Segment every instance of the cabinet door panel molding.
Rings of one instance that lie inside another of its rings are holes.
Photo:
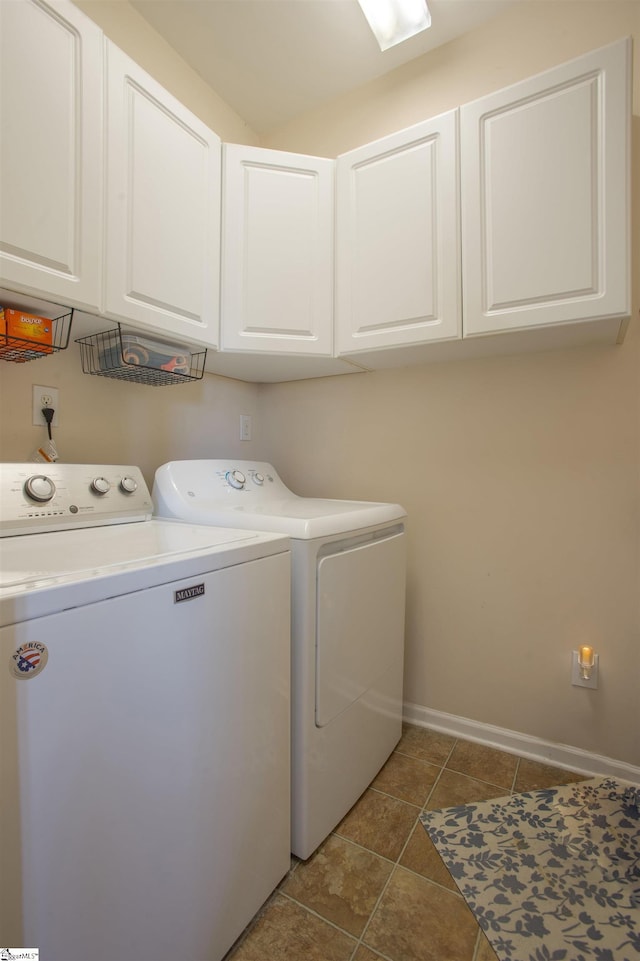
[[[70,305],[98,311],[101,299],[102,201],[102,32],[70,2],[51,6],[38,2],[1,2],[0,7],[0,94],[2,98],[0,204],[0,284],[26,293],[41,294]],[[17,79],[27,76],[28,82],[20,83]]]
[[[459,279],[460,275],[458,137],[458,118],[455,110],[340,156],[337,162],[337,233],[336,318],[338,349],[345,354],[461,337]]]
[[[333,219],[334,164],[332,160],[226,143],[223,149],[222,295],[221,299],[222,345],[224,350],[333,355]]]
[[[220,139],[114,45],[107,42],[107,71],[108,93],[107,134],[106,312],[114,318],[127,320],[173,334],[196,338],[210,346],[218,345]]]
[[[461,108],[464,336],[626,315],[630,310],[629,244],[630,114],[630,42],[623,40]]]
[[[627,38],[331,160],[226,143],[112,43],[70,0],[0,0],[3,162],[0,174],[0,286],[10,293],[80,308],[97,330],[107,318],[210,349],[207,369],[250,380],[281,380],[468,357],[622,340],[631,309],[631,40]],[[29,49],[29,82],[21,83],[24,50]]]

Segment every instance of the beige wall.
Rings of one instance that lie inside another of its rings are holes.
[[[510,11],[488,22],[465,36],[415,60],[387,76],[371,82],[341,98],[330,102],[262,138],[264,146],[332,157],[357,146],[453,108],[627,35],[640,36],[640,0],[621,2],[613,0],[520,0]],[[640,49],[636,43],[634,54],[634,109],[640,115]]]
[[[199,384],[154,389],[82,375],[76,344],[63,354],[22,366],[4,363],[0,380],[2,460],[25,459],[44,435],[31,424],[31,384],[59,386],[62,423],[56,435],[64,460],[140,463],[150,482],[155,467],[169,458],[230,455],[271,459],[299,493],[401,501],[408,511],[409,557],[406,662],[406,700],[426,707],[640,764],[637,703],[639,692],[640,333],[637,317],[640,304],[640,3],[561,2],[521,3],[510,13],[390,76],[303,118],[269,137],[272,146],[332,156],[631,32],[636,37],[634,118],[634,321],[624,346],[427,366],[261,387],[207,375]],[[256,143],[257,139],[124,1],[78,0],[78,4],[123,48],[226,139]],[[597,692],[573,688],[568,683],[570,649],[583,640],[592,643],[601,654],[601,685]],[[237,439],[239,413],[253,414],[255,440],[246,445]]]
[[[258,136],[241,117],[204,82],[126,0],[72,0],[80,9],[100,26],[106,36],[131,57],[224,140],[230,142],[256,145],[260,142]]]
[[[198,457],[257,457],[254,441],[239,441],[239,414],[251,414],[254,437],[261,434],[261,407],[257,404],[259,386],[205,373],[201,381],[171,386],[155,387],[127,383],[82,373],[78,344],[72,343],[66,351],[22,365],[3,363],[0,379],[0,456],[3,462],[28,460],[30,455],[46,437],[46,429],[32,426],[32,384],[51,386],[60,389],[60,425],[53,433],[62,461],[82,463],[118,463],[139,465],[151,487],[156,467],[168,460]]]
[[[81,373],[79,348],[73,341],[68,349],[54,357],[22,365],[3,363],[0,380],[0,455],[3,461],[25,461],[45,436],[40,428],[32,426],[31,384],[54,386],[60,389],[60,427],[54,434],[63,461],[139,464],[150,484],[157,466],[167,460],[184,457],[254,456],[254,442],[239,442],[239,413],[252,414],[255,433],[259,435],[260,412],[256,404],[257,386],[207,374],[200,383],[154,388],[118,382]],[[246,123],[196,74],[125,0],[77,0],[76,5],[94,20],[110,38],[227,141],[257,144],[258,138]]]
[[[640,765],[638,702],[640,694],[639,565],[640,435],[640,3],[525,3],[489,24],[406,67],[292,123],[268,137],[270,146],[332,156],[628,34],[635,35],[634,142],[634,320],[624,346],[417,367],[308,383],[271,386],[265,392],[267,450],[288,481],[299,493],[401,501],[408,511],[409,561],[405,693],[408,702]],[[570,651],[582,642],[592,644],[601,656],[600,690],[589,691],[569,685]]]

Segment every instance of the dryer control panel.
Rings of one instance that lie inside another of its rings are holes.
[[[156,515],[194,523],[236,527],[287,534],[294,539],[310,539],[360,531],[402,520],[407,514],[399,504],[299,496],[289,489],[269,462],[243,460],[201,459],[166,463],[157,469],[152,493]]]
[[[241,466],[225,466],[215,471],[217,479],[234,490],[259,489],[273,484],[277,481],[281,483],[274,469],[268,464],[245,462],[238,462]]]
[[[300,500],[285,484],[271,463],[261,461],[208,459],[207,460],[173,461],[157,469],[154,485],[154,493],[161,493],[171,501],[175,498],[204,503],[211,507],[215,505],[226,508],[233,504],[248,506],[249,504],[266,505],[283,500]],[[182,516],[180,511],[176,516]]]
[[[1,463],[0,468],[0,537],[148,520],[152,513],[152,499],[140,468],[132,466],[17,463]]]

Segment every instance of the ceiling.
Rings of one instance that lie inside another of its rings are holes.
[[[519,0],[428,0],[433,22],[429,30],[381,53],[356,0],[131,0],[132,6],[257,133],[264,134],[316,106],[376,78],[482,24]]]

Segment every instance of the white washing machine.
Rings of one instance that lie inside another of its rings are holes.
[[[49,464],[42,475],[35,464],[1,464],[0,483],[2,577],[0,583],[0,929],[2,944],[35,948],[49,961],[219,961],[290,867],[290,551],[287,537],[153,520],[151,496],[137,468]]]
[[[167,463],[158,469],[152,493],[157,514],[187,521],[277,532],[290,535],[292,550],[292,852],[302,859],[307,859],[354,804],[391,754],[401,735],[404,636],[405,578],[404,510],[397,504],[306,498],[291,493],[268,462],[197,460]]]

